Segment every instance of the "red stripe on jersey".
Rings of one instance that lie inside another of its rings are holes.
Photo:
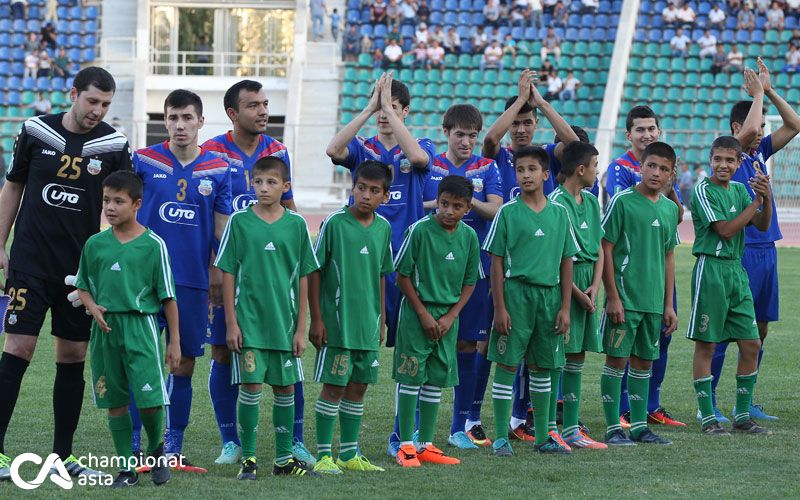
[[[227,168],[229,164],[220,158],[214,158],[209,160],[199,163],[194,167],[193,171],[195,172],[209,170],[219,168]]]
[[[171,159],[160,153],[151,148],[144,148],[137,151],[137,154],[144,156],[146,156],[166,165],[167,166],[172,166],[173,164]]]

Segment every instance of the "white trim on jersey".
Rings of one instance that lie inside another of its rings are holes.
[[[45,123],[38,117],[34,117],[29,119],[24,123],[24,127],[27,133],[57,150],[62,153],[64,153],[66,144],[65,138],[51,127]]]

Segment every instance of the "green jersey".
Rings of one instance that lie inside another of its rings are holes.
[[[562,186],[558,186],[549,196],[551,201],[561,204],[568,212],[579,248],[579,252],[576,256],[576,262],[595,262],[599,259],[600,243],[604,233],[601,222],[601,212],[598,200],[595,196],[586,190],[582,190],[581,194],[583,202],[579,204],[570,192]]]
[[[691,211],[695,234],[695,240],[692,251],[695,256],[708,255],[723,259],[740,260],[744,250],[744,230],[739,232],[729,240],[725,240],[711,227],[713,222],[720,221],[730,221],[739,216],[752,201],[746,188],[742,183],[731,181],[727,189],[713,182],[709,178],[705,178],[695,186],[691,202]]]
[[[603,238],[614,245],[612,256],[614,268],[614,278],[624,309],[640,312],[662,314],[664,306],[665,268],[665,254],[674,248],[677,242],[677,229],[678,207],[664,195],[660,195],[658,201],[654,202],[644,196],[634,186],[618,193],[611,201],[602,223],[605,234]]]
[[[163,300],[176,298],[175,287],[168,253],[165,242],[157,235],[149,229],[134,239],[123,244],[113,235],[113,229],[109,228],[89,238],[83,248],[76,278],[76,288],[90,292],[95,302],[104,307],[111,313],[128,313],[155,314],[159,312]]]
[[[385,218],[376,213],[372,223],[366,227],[346,207],[329,215],[322,223],[315,247],[316,256],[320,266],[320,277],[321,283],[320,302],[323,320],[327,331],[327,345],[354,350],[378,350],[380,345],[381,319],[381,277],[393,272],[391,244],[391,225]]]
[[[297,213],[286,209],[281,218],[272,223],[268,223],[255,214],[252,206],[231,215],[222,237],[215,265],[225,272],[235,276],[235,302],[238,325],[242,333],[244,347],[282,351],[292,351],[292,340],[297,324],[299,285],[300,278],[316,270],[319,266],[314,253],[305,220]]]
[[[403,242],[395,260],[395,266],[398,273],[411,278],[420,300],[425,304],[446,305],[455,304],[460,299],[462,286],[474,285],[478,279],[484,277],[480,259],[480,249],[476,231],[461,221],[452,233],[444,229],[436,220],[434,215],[428,215],[407,228]]]
[[[575,256],[580,250],[565,207],[559,203],[547,199],[543,210],[537,214],[519,197],[501,206],[497,213],[482,248],[492,254],[503,257],[505,279],[517,278],[531,285],[552,286],[559,284],[560,278],[560,264],[562,259]]]

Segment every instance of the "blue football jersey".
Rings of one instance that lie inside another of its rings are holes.
[[[392,229],[392,247],[394,253],[401,247],[405,230],[412,224],[424,216],[423,199],[423,192],[435,153],[434,145],[427,137],[416,141],[429,158],[429,163],[426,169],[414,169],[399,145],[387,150],[380,142],[377,136],[370,138],[358,136],[352,139],[348,146],[348,155],[341,165],[353,172],[359,164],[370,159],[382,162],[393,168],[393,179],[390,190],[388,203],[379,206],[377,212],[389,221]]]
[[[267,156],[274,156],[284,161],[289,169],[291,178],[291,165],[288,151],[284,144],[265,134],[259,135],[259,144],[251,156],[246,155],[234,142],[231,131],[206,141],[202,146],[204,150],[225,160],[230,165],[232,212],[242,210],[257,202],[252,184],[252,167],[260,159]],[[288,200],[293,199],[293,194],[291,189],[282,195],[282,200]]]
[[[755,194],[749,184],[749,179],[755,176],[756,172],[760,172],[766,175],[766,161],[772,156],[773,152],[771,137],[769,134],[761,140],[757,149],[752,154],[742,153],[742,163],[732,177],[732,179],[741,183],[746,187],[751,198],[755,198]],[[774,196],[772,198],[772,217],[769,229],[765,232],[759,231],[754,225],[747,225],[745,228],[745,245],[763,245],[770,244],[783,238],[779,225]]]
[[[641,181],[640,164],[639,160],[635,158],[633,152],[629,150],[623,155],[614,160],[609,164],[606,182],[606,191],[610,198],[624,190],[635,185]],[[677,182],[673,186],[678,199],[683,202]]]
[[[144,186],[142,206],[138,213],[139,222],[152,230],[165,241],[171,258],[175,284],[204,290],[208,289],[208,271],[214,238],[214,212],[229,215],[231,211],[231,181],[228,163],[205,150],[189,165],[182,166],[169,149],[168,142],[135,151],[133,159],[135,173],[142,179]]]

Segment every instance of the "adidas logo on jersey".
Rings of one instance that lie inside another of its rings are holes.
[[[729,211],[731,213],[736,213],[737,211],[735,207],[735,206],[732,205]]]
[[[275,251],[276,249],[273,243],[274,242],[269,242],[264,248],[264,250],[271,251]]]
[[[154,179],[165,179],[167,178],[167,174],[163,173],[154,173],[152,177]]]
[[[568,393],[563,395],[563,400],[566,401],[571,402],[575,402],[578,400],[575,394],[573,393]]]
[[[705,391],[701,390],[696,392],[696,396],[699,398],[708,398],[709,396],[709,394]]]
[[[605,403],[612,403],[614,402],[614,398],[609,395],[610,394],[603,394],[602,397],[602,402]]]
[[[632,401],[641,401],[643,400],[642,397],[636,394],[629,393],[629,399]]]
[[[539,237],[541,237],[545,235],[545,234],[541,229],[537,229],[537,230],[534,234],[534,236]]]
[[[149,383],[146,383],[141,389],[142,392],[150,392],[153,390]]]
[[[110,270],[115,271],[121,271],[121,268],[118,262],[116,262],[111,266]]]
[[[449,252],[445,258],[445,260],[449,260],[451,261],[455,260],[454,256],[452,252]]]
[[[375,368],[380,366],[378,360],[374,360],[372,364],[371,365],[372,368]]]
[[[285,364],[284,365],[285,368],[288,368],[292,366],[292,364],[291,360],[287,360]]]
[[[278,434],[288,434],[289,432],[289,430],[284,426],[276,426],[275,429],[275,433]]]
[[[748,389],[744,387],[739,387],[741,388],[737,388],[737,394],[741,394],[746,395],[744,394],[749,394],[749,390]]]
[[[651,226],[655,227],[659,227],[661,226],[658,220],[659,219],[654,219],[654,220],[651,224]]]
[[[367,247],[365,246],[360,250],[360,254],[365,255],[369,255],[369,252]]]
[[[580,224],[580,229],[588,229],[588,223],[587,225],[586,221],[583,221],[581,225]]]

